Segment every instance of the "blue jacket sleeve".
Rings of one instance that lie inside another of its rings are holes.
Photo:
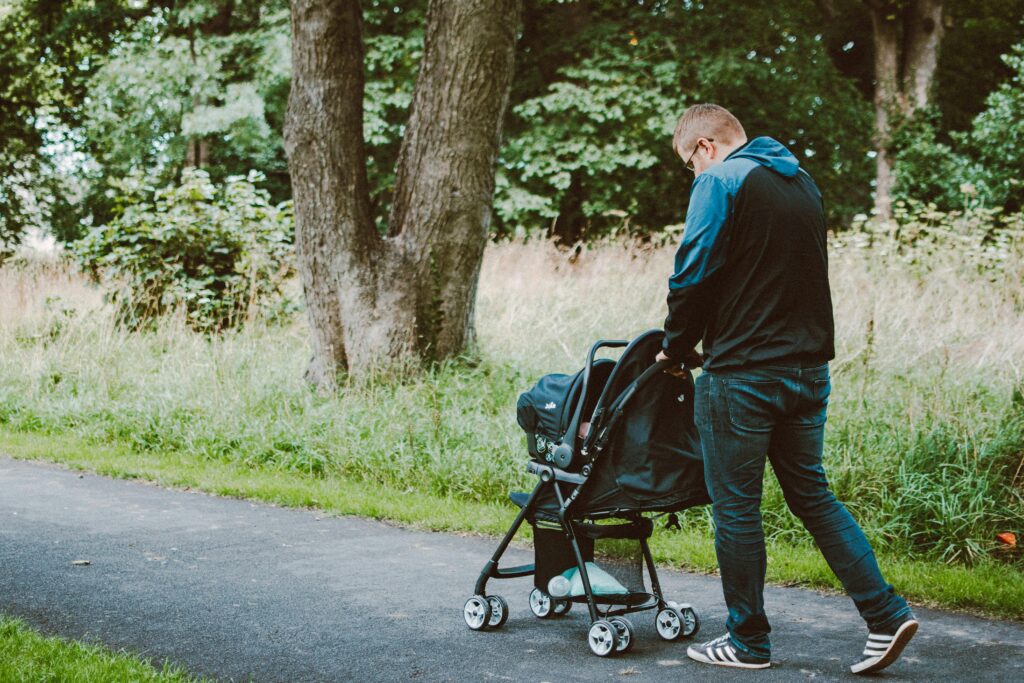
[[[692,186],[683,239],[676,254],[674,272],[669,279],[668,314],[665,323],[664,351],[670,358],[681,359],[690,353],[703,336],[709,319],[715,309],[717,294],[714,287],[715,275],[724,263],[731,209],[731,197],[720,179],[705,173],[698,177]]]

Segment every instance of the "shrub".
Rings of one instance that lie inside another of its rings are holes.
[[[292,218],[290,204],[270,205],[267,192],[256,188],[263,175],[252,171],[247,177],[233,176],[217,187],[202,169],[186,169],[180,184],[153,191],[136,176],[117,183],[119,211],[112,222],[95,228],[72,246],[81,263],[95,278],[108,284],[121,319],[132,327],[182,308],[190,327],[200,331],[217,331],[238,325],[260,314],[272,318],[291,306],[283,291],[283,283],[292,273]]]
[[[961,210],[942,211],[936,204],[907,199],[894,203],[895,224],[867,220],[864,214],[855,217],[852,231],[835,236],[830,244],[837,253],[859,251],[874,258],[894,257],[903,264],[911,266],[920,274],[953,264],[959,269],[966,269],[993,281],[1002,279],[1015,286],[1002,292],[1006,296],[1013,296],[1021,292],[1024,278],[1024,212],[1008,213],[997,207],[968,206]]]
[[[1024,43],[1020,43],[1003,59],[1014,71],[1015,75],[986,98],[986,109],[975,118],[970,133],[962,139],[963,144],[976,153],[976,163],[970,166],[968,179],[976,185],[982,197],[990,205],[1006,206],[1010,210],[1024,209],[1024,186],[1020,178],[1020,170],[1024,164],[1024,78]]]
[[[959,209],[970,206],[1002,207],[1009,211],[1024,210],[1024,185],[1019,177],[1024,162],[1024,43],[1019,43],[1003,59],[1014,72],[1014,76],[995,90],[986,98],[984,110],[975,118],[969,131],[952,133],[952,144],[945,144],[937,140],[934,113],[925,114],[903,124],[896,133],[895,142],[897,150],[895,161],[896,185],[893,192],[897,199],[912,199],[934,204],[941,210]]]
[[[944,210],[958,209],[976,202],[976,194],[966,184],[969,161],[950,146],[937,140],[937,112],[933,110],[912,119],[904,121],[895,128],[893,144],[895,150],[893,198],[897,201],[931,203]],[[960,190],[962,186],[969,190],[966,194]]]

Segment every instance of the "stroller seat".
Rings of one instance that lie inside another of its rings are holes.
[[[663,372],[668,362],[654,362],[663,338],[662,330],[652,330],[630,341],[599,341],[592,346],[583,369],[572,375],[546,375],[518,399],[517,418],[527,437],[528,470],[539,478],[532,492],[510,492],[510,500],[520,509],[515,521],[478,577],[474,593],[464,606],[464,619],[472,630],[500,629],[510,614],[505,599],[485,593],[488,580],[534,576],[534,587],[529,596],[531,611],[542,620],[567,613],[574,603],[586,603],[592,619],[587,641],[593,654],[607,656],[629,651],[636,637],[626,614],[657,608],[655,623],[659,634],[665,641],[694,636],[699,628],[699,617],[693,607],[664,599],[647,541],[655,525],[644,513],[665,514],[710,502],[704,483],[701,449],[693,419],[693,376],[681,378]],[[621,560],[625,541],[638,541],[640,553],[633,573],[611,592],[594,590],[589,575],[609,576],[600,565],[610,566]],[[535,561],[533,565],[499,568],[500,558],[524,521],[533,526]],[[559,575],[581,580],[582,594],[558,592],[566,583],[551,583]],[[605,347],[625,349],[616,361],[595,358],[598,351]],[[596,553],[601,562],[595,564],[595,547],[611,546],[612,553]],[[642,577],[646,567],[650,590]]]
[[[531,494],[527,492],[510,492],[509,496],[510,501],[522,510],[529,502]],[[534,520],[528,520],[533,524],[535,519],[540,519],[551,522],[557,523],[558,519],[557,512],[553,511],[547,511],[537,508],[533,512]]]

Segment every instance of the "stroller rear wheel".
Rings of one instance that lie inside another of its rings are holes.
[[[588,635],[588,644],[592,652],[596,655],[602,657],[606,657],[616,653],[619,642],[618,630],[617,627],[607,620],[601,619],[593,623],[590,628]]]
[[[492,609],[487,599],[479,595],[475,595],[468,599],[464,606],[464,619],[468,627],[475,631],[481,631],[489,628],[492,614]]]
[[[553,611],[554,615],[559,616],[567,614],[571,609],[573,603],[569,600],[564,600],[558,599],[554,601]]]
[[[617,628],[618,642],[616,648],[616,653],[622,654],[630,651],[635,643],[635,630],[632,623],[626,617],[613,617],[608,620]]]
[[[555,612],[552,598],[547,593],[534,587],[529,596],[529,602],[531,610],[537,618],[545,619],[549,617]]]

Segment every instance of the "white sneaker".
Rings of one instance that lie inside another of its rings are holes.
[[[897,660],[906,646],[917,632],[919,623],[912,614],[891,634],[883,633],[870,633],[862,657],[850,667],[852,672],[856,674],[864,674],[876,672],[885,668]]]
[[[690,658],[696,661],[708,664],[738,668],[753,669],[762,669],[770,667],[770,660],[755,657],[735,647],[732,643],[729,635],[725,634],[711,641],[689,647],[687,653]]]

